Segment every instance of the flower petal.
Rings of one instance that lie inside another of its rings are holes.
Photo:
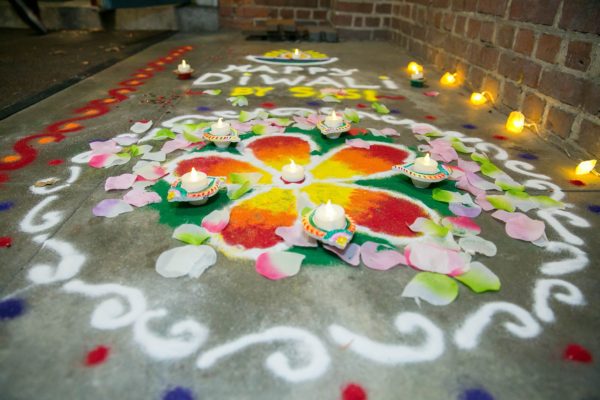
[[[168,278],[174,278],[184,276],[188,274],[192,277],[198,277],[207,269],[216,263],[217,255],[212,247],[203,245],[199,246],[187,245],[164,251],[158,258],[155,265],[156,271],[162,276]]]
[[[105,186],[105,191],[116,190],[121,190],[130,188],[136,180],[136,175],[132,174],[122,174],[122,175],[110,177],[106,179]]]
[[[460,203],[450,203],[449,208],[452,213],[458,216],[462,216],[472,218],[479,216],[482,210],[479,206],[475,204],[471,205],[464,205]]]
[[[102,154],[96,154],[92,156],[88,162],[88,165],[94,168],[108,168],[117,165],[122,165],[127,163],[132,157],[128,154],[123,154],[123,155],[108,153],[104,153]]]
[[[462,274],[468,270],[471,259],[471,255],[454,250],[446,248],[436,243],[425,241],[415,241],[406,246],[405,251],[405,255],[408,265],[421,270],[440,273],[440,274],[455,275]]]
[[[495,256],[497,252],[497,247],[493,242],[489,241],[478,236],[467,236],[459,239],[458,243],[461,248],[466,252],[470,254],[480,253],[486,256],[491,257]]]
[[[141,207],[149,204],[158,203],[162,201],[161,197],[155,192],[149,192],[139,189],[133,189],[125,194],[123,200],[132,205],[137,207]]]
[[[117,145],[116,141],[111,139],[104,141],[96,141],[89,143],[91,149],[93,154],[116,154],[122,150],[121,146]]]
[[[229,209],[224,209],[222,210],[217,210],[213,211],[204,217],[201,224],[203,228],[212,233],[218,233],[222,231],[229,224],[230,218],[230,213]]]
[[[133,133],[140,134],[145,132],[149,130],[151,127],[153,123],[152,121],[136,121],[130,128],[130,129]]]
[[[210,236],[210,235],[206,229],[194,224],[182,224],[174,230],[172,237],[185,243],[193,245],[200,245],[206,241]]]
[[[545,225],[543,221],[535,220],[520,212],[513,213],[501,212],[501,210],[492,214],[493,217],[500,219],[506,222],[505,229],[507,234],[512,238],[518,239],[520,240],[534,242],[540,239],[545,233]]]
[[[417,299],[421,299],[433,305],[441,306],[450,304],[455,300],[458,295],[458,285],[455,280],[446,276],[428,272],[421,272],[416,275],[408,284],[404,289],[402,293],[402,297],[408,297]]]
[[[139,161],[133,168],[133,172],[146,180],[155,181],[167,174],[167,171],[161,167],[159,163],[154,161]]]
[[[406,265],[406,260],[403,254],[374,242],[369,241],[362,244],[360,253],[363,262],[367,268],[384,271],[390,269],[401,264]],[[380,247],[388,248],[381,251]]]
[[[496,291],[500,290],[501,284],[499,278],[489,269],[483,264],[479,262],[471,262],[469,271],[464,274],[456,276],[455,278],[467,286],[476,293],[480,293],[488,291]]]
[[[454,235],[461,236],[473,235],[477,235],[481,232],[481,228],[470,218],[464,217],[446,217],[442,219],[442,225],[450,229]]]
[[[371,145],[370,143],[362,139],[358,138],[354,139],[346,139],[346,144],[350,146],[350,147],[366,149],[369,149]]]
[[[336,254],[342,260],[350,265],[354,266],[358,266],[360,263],[361,246],[360,245],[353,243],[348,244],[343,250],[336,247],[327,245],[323,245],[324,248]]]
[[[287,244],[291,246],[310,247],[317,247],[317,240],[307,235],[302,226],[301,222],[296,222],[294,225],[285,227],[279,227],[275,229],[275,234],[281,237]]]
[[[282,251],[272,251],[260,254],[256,261],[255,268],[258,273],[267,278],[273,280],[277,280],[296,275],[300,270],[301,264],[305,256],[297,253]]]
[[[101,201],[94,207],[92,211],[95,216],[100,216],[110,218],[112,218],[124,213],[133,211],[133,207],[124,201],[119,199],[106,199]]]
[[[362,179],[369,178],[368,175],[375,175],[388,176],[394,173],[391,169],[393,165],[406,163],[412,160],[413,154],[408,149],[401,145],[389,144],[378,142],[365,142],[370,144],[369,148],[359,148],[347,146],[341,146],[324,155],[321,162],[311,171],[315,178],[320,179]]]

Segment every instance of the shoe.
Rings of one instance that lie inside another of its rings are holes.
[[[19,16],[24,22],[38,33],[41,34],[47,34],[47,29],[44,25],[39,17],[35,13],[32,9],[21,0],[8,0],[13,7]]]

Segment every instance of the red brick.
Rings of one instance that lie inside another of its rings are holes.
[[[546,120],[545,128],[553,133],[558,135],[563,138],[569,137],[573,123],[575,118],[575,114],[568,112],[555,107],[551,107],[549,111]]]
[[[600,82],[593,83],[589,82],[584,86],[583,103],[583,109],[587,112],[592,115],[600,118]]]
[[[477,0],[452,0],[452,9],[458,11],[476,11],[477,5]]]
[[[519,86],[515,85],[511,82],[505,81],[502,96],[502,103],[511,109],[511,110],[515,110],[520,108],[520,100],[522,92],[521,88]]]
[[[493,98],[494,102],[498,99],[499,94],[500,82],[495,78],[487,74],[483,80],[483,82],[481,88],[481,90],[488,92],[491,96]]]
[[[486,14],[490,14],[498,16],[503,16],[506,12],[508,0],[479,0],[477,8],[478,12]]]
[[[471,39],[476,39],[479,35],[480,30],[481,26],[481,22],[478,20],[471,18],[470,17],[468,22],[467,29],[467,34],[466,36]]]
[[[350,12],[361,13],[365,14],[372,13],[373,9],[373,3],[369,2],[360,2],[360,3],[341,1],[337,1],[335,4],[335,9],[339,11]]]
[[[431,18],[429,23],[432,24],[433,24],[434,27],[441,30],[442,24],[443,13],[440,12],[430,13]]]
[[[526,85],[536,89],[541,69],[541,66],[529,60],[517,55],[502,54],[499,61],[498,72],[510,79]]]
[[[535,23],[545,25],[552,25],[557,11],[559,7],[561,0],[512,0],[510,11],[510,19],[520,21]],[[572,0],[566,0],[565,2],[567,3]]]
[[[567,54],[565,62],[565,66],[582,71],[586,71],[590,63],[591,59],[592,43],[588,42],[576,41],[571,41],[568,47]]]
[[[513,49],[517,52],[526,55],[530,55],[533,48],[534,43],[535,39],[533,31],[526,29],[519,29],[516,36]]]
[[[332,23],[336,26],[351,26],[352,24],[352,17],[351,15],[343,14],[337,14],[333,16]]]
[[[481,27],[480,30],[480,40],[484,42],[491,43],[493,39],[495,27],[495,22],[486,21],[482,21]]]
[[[265,18],[269,16],[269,9],[265,7],[243,6],[245,7],[237,7],[237,15],[241,17],[250,18]]]
[[[469,45],[469,43],[465,38],[455,36],[451,36],[449,39],[448,46],[447,50],[454,55],[462,58],[466,58]]]
[[[542,34],[539,39],[535,56],[539,59],[546,61],[550,63],[555,63],[557,55],[560,49],[562,38],[558,36],[547,34]]]
[[[309,19],[311,16],[311,12],[310,10],[298,9],[296,11],[296,18],[299,19]]]
[[[536,95],[532,93],[527,93],[523,101],[522,111],[526,118],[538,124],[541,121],[546,103],[543,99]]]
[[[584,80],[578,78],[571,74],[558,71],[549,70],[545,70],[540,80],[539,89],[542,93],[559,100],[559,101],[576,107],[582,104],[585,82]]]
[[[500,25],[497,30],[496,40],[496,44],[507,49],[511,49],[514,39],[515,28],[509,25]]]
[[[448,8],[448,7],[450,4],[450,0],[431,0],[432,2],[432,6],[440,8]]]
[[[467,17],[463,16],[458,15],[455,19],[454,32],[458,35],[463,35],[465,30],[466,18]]]
[[[400,15],[406,18],[409,18],[412,12],[412,6],[409,4],[403,4],[401,8]]]
[[[286,19],[290,19],[294,18],[294,10],[292,9],[286,8],[282,8],[284,9],[280,9],[280,17]]]
[[[472,43],[469,49],[468,58],[469,61],[474,64],[482,67],[488,70],[495,70],[498,61],[499,55],[498,49],[494,47],[484,46],[474,43]]]
[[[391,19],[390,17],[384,17],[382,20],[382,27],[384,27],[389,28]]]
[[[366,17],[365,20],[365,26],[368,27],[379,27],[381,23],[381,18],[379,17]]]
[[[562,16],[558,27],[568,30],[580,32],[600,34],[600,2],[596,0],[566,0],[563,5]]]
[[[475,90],[481,90],[478,88],[481,88],[485,74],[483,70],[474,66],[472,66],[469,70],[468,78],[467,81],[470,86]]]
[[[376,13],[385,14],[390,14],[391,12],[392,7],[391,4],[387,3],[383,3],[385,4],[376,4],[375,11]]]
[[[444,30],[449,31],[451,32],[453,27],[454,21],[454,15],[449,13],[450,14],[445,14],[443,18],[443,26]]]
[[[353,26],[356,27],[362,27],[363,25],[363,17],[355,16],[354,17]]]
[[[232,7],[224,6],[220,6],[219,9],[219,15],[223,17],[229,17],[233,15],[233,12],[234,8]]]
[[[390,37],[389,32],[387,29],[381,29],[377,30],[374,30],[373,33],[373,40],[380,40],[385,41],[389,40]]]
[[[331,0],[319,0],[319,4],[320,8],[327,8],[327,9],[331,8]]]
[[[327,16],[327,11],[321,10],[314,10],[313,13],[313,18],[316,20],[318,20],[323,21],[321,20],[326,20]]]
[[[363,30],[347,29],[343,28],[338,30],[338,34],[342,39],[361,40],[371,40],[371,36],[372,30]]]
[[[600,157],[600,125],[590,120],[584,119],[581,124],[577,142],[589,152],[596,156],[596,157]]]

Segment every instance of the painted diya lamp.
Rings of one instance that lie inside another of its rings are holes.
[[[316,127],[321,131],[321,133],[330,139],[335,139],[339,138],[341,134],[350,130],[351,124],[336,114],[335,110],[332,110],[332,113],[325,118],[325,120],[320,120]]]
[[[218,122],[212,125],[203,135],[204,139],[208,141],[212,142],[219,148],[227,148],[231,142],[239,142],[239,138],[237,130],[231,127],[229,123],[222,121],[222,118],[219,118]]]
[[[429,154],[427,154],[423,157],[419,157],[412,163],[401,165],[396,165],[391,168],[397,170],[404,175],[410,178],[415,186],[419,188],[427,188],[432,183],[440,182],[446,179],[450,176],[450,172],[440,163],[430,158]]]
[[[189,64],[187,64],[185,60],[181,60],[183,61],[178,65],[177,69],[173,71],[177,76],[179,80],[185,80],[190,79],[192,74],[194,71]]]
[[[173,183],[168,191],[167,198],[168,202],[187,202],[193,205],[202,205],[206,203],[209,198],[217,194],[220,189],[224,184],[222,177],[212,177],[208,176],[202,172],[198,172],[194,168]]]
[[[281,175],[280,179],[286,184],[291,184],[295,183],[299,184],[305,182],[305,171],[303,166],[295,163],[294,160],[290,159],[290,163],[282,167]]]
[[[352,239],[356,229],[355,225],[351,218],[346,215],[343,208],[328,201],[328,203],[320,206],[306,214],[302,219],[302,225],[305,232],[310,236],[320,241],[325,244],[333,246],[343,250]]]

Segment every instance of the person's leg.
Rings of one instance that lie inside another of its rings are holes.
[[[24,22],[38,33],[43,34],[47,33],[47,29],[42,22],[40,16],[40,12],[37,0],[8,0],[13,7],[19,16]]]

